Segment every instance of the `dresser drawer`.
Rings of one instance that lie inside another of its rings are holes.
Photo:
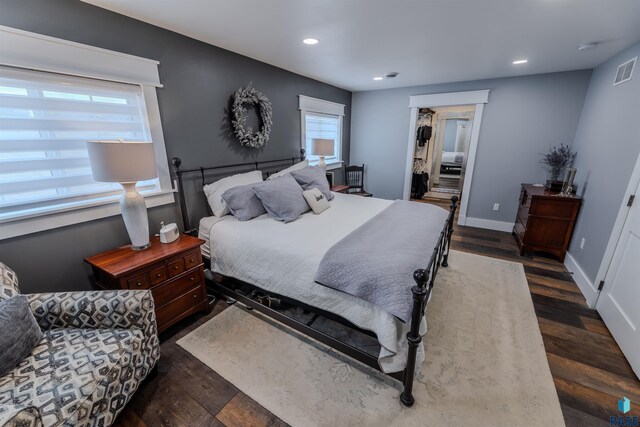
[[[129,289],[147,289],[150,287],[147,273],[146,272],[134,276],[128,279],[127,282]]]
[[[199,252],[195,251],[186,255],[184,258],[185,269],[189,269],[194,267],[200,264],[200,256]]]
[[[149,277],[151,285],[156,285],[168,279],[169,277],[167,269],[165,265],[160,266],[155,268],[149,271]]]
[[[177,317],[182,316],[191,309],[201,304],[205,299],[205,297],[201,285],[196,285],[185,293],[162,307],[156,309],[156,315],[158,327],[162,331],[165,325],[170,323]]]
[[[182,258],[175,260],[168,263],[168,271],[169,277],[174,277],[185,271],[185,263],[183,258]]]
[[[202,281],[202,277],[199,268],[181,278],[171,281],[153,289],[153,295],[156,308],[160,308],[183,294],[196,285],[200,285]]]

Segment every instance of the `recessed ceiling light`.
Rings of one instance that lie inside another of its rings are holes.
[[[373,80],[380,81],[378,80],[383,80],[383,77],[379,76],[375,76],[377,77],[373,77]]]
[[[303,40],[303,44],[304,43],[308,45],[314,45],[318,43],[319,42],[318,39],[312,38],[307,38]]]
[[[528,62],[528,60],[526,59],[519,59],[521,60],[517,60],[513,61],[514,66],[515,65],[524,64]]]

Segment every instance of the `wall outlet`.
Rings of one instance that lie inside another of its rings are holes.
[[[580,244],[580,248],[581,250],[585,248],[584,247],[586,240],[585,238],[582,238]]]
[[[499,211],[500,207],[500,204],[499,203],[495,203],[493,206],[493,211]]]

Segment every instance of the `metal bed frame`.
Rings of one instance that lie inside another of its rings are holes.
[[[206,281],[213,291],[225,297],[234,299],[253,309],[335,349],[340,352],[382,372],[376,357],[312,327],[313,323],[320,315],[371,336],[376,336],[372,332],[361,329],[335,314],[313,307],[296,300],[268,292],[253,285],[233,278],[224,277],[221,281]],[[419,331],[421,322],[440,266],[447,267],[449,251],[458,199],[455,195],[451,200],[448,218],[439,236],[438,241],[425,268],[415,270],[413,274],[414,285],[411,289],[413,300],[410,329],[406,336],[409,348],[405,370],[386,374],[404,383],[400,399],[405,406],[412,406],[415,401],[413,394],[413,385],[418,347],[422,341]],[[252,167],[257,171],[261,165],[272,167],[289,162],[303,161],[305,157],[305,150],[301,149],[298,157],[265,161],[260,161],[190,169],[181,169],[182,160],[176,157],[171,160],[177,181],[182,222],[186,234],[196,234],[198,230],[190,227],[183,185],[184,176],[199,174],[204,185],[207,170],[236,169]],[[243,287],[264,293],[315,314],[312,319],[305,323],[288,316],[277,310],[253,298],[254,291],[247,295],[236,288]]]

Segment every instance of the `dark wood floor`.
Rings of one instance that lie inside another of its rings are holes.
[[[624,395],[632,401],[631,416],[640,415],[640,384],[597,312],[588,308],[573,279],[561,263],[540,255],[519,256],[512,236],[508,233],[457,226],[453,238],[452,249],[523,263],[549,362],[567,426],[609,426],[609,416],[618,415],[617,402]],[[176,345],[176,341],[226,308],[225,302],[217,302],[210,315],[188,319],[162,334],[162,355],[157,376],[142,385],[116,423],[119,426],[276,426],[285,424],[183,349]]]

